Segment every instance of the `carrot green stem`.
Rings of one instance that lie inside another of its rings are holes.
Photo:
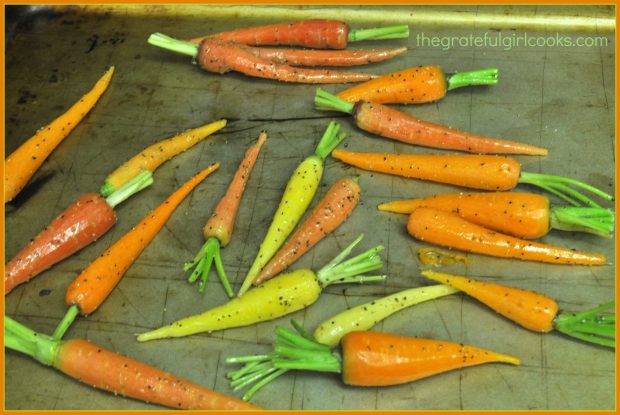
[[[53,334],[52,338],[59,340],[62,338],[75,319],[79,313],[79,309],[77,305],[70,306],[65,315],[58,325]]]
[[[201,248],[197,256],[190,262],[184,264],[184,271],[195,268],[187,280],[191,283],[197,280],[200,275],[201,279],[199,286],[199,291],[204,293],[208,277],[212,264],[215,263],[215,267],[219,278],[228,296],[232,298],[234,294],[224,269],[221,258],[220,249],[221,242],[215,237],[210,237]]]
[[[145,170],[126,183],[117,190],[110,194],[106,198],[106,202],[113,208],[136,193],[153,184],[152,171]],[[102,195],[108,191],[103,187],[99,190]]]
[[[161,33],[154,33],[149,36],[148,41],[149,44],[178,53],[183,54],[194,57],[198,54],[198,45],[192,43],[179,40],[173,38],[168,36]]]
[[[49,336],[34,331],[5,315],[4,320],[5,347],[27,354],[43,364],[48,365],[53,365],[61,343],[60,341]]]
[[[498,68],[489,68],[487,69],[455,73],[446,76],[446,80],[448,84],[448,90],[451,90],[462,87],[476,85],[493,85],[498,83]]]
[[[606,237],[610,237],[614,229],[615,218],[613,212],[608,209],[603,208],[591,207],[555,206],[550,209],[550,223],[552,228],[568,231],[584,232]]]
[[[555,329],[569,336],[600,345],[615,348],[615,314],[611,315],[606,311],[615,308],[615,301],[611,301],[589,310],[577,313],[560,313],[556,318],[554,325]]]
[[[519,183],[530,184],[541,188],[557,196],[567,202],[575,206],[587,206],[600,208],[601,206],[591,199],[569,186],[573,186],[590,192],[603,199],[610,201],[614,200],[613,196],[595,187],[574,179],[558,176],[526,172],[521,172],[519,180]]]
[[[341,99],[334,95],[329,93],[326,91],[319,88],[316,92],[315,97],[315,108],[319,110],[332,110],[346,113],[351,114],[353,113],[354,104]]]
[[[346,136],[346,133],[343,132],[338,135],[341,125],[333,121],[331,121],[326,129],[315,150],[315,155],[319,157],[323,160],[329,155]]]
[[[349,30],[348,41],[353,42],[367,40],[396,39],[409,37],[409,25],[395,25],[393,26],[384,27],[380,28],[360,29]]]

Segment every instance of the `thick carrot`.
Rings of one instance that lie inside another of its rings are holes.
[[[548,155],[549,150],[531,145],[497,138],[479,136],[448,127],[418,119],[406,113],[378,103],[362,100],[352,104],[322,90],[318,89],[315,96],[316,109],[341,111],[352,115],[356,125],[363,130],[384,137],[410,144],[443,149],[449,149],[477,153]]]
[[[590,253],[525,240],[496,232],[467,221],[456,214],[431,208],[424,208],[420,207],[412,212],[408,220],[407,229],[410,235],[420,240],[445,247],[474,253],[500,257],[559,264],[588,265],[599,265],[604,264],[608,261],[602,254]]]
[[[97,82],[92,89],[62,115],[46,126],[42,128],[5,159],[4,198],[5,203],[11,201],[24,187],[30,179],[55,148],[60,144],[95,105],[110,83],[114,70],[112,65]]]
[[[165,371],[158,369],[143,362],[111,351],[86,340],[78,339],[63,341],[35,332],[5,315],[5,347],[27,354],[45,365],[54,367],[65,374],[92,387],[123,396],[176,409],[213,410],[255,410],[260,408],[233,397],[222,394],[198,385]]]
[[[404,25],[391,26],[382,28],[364,29],[351,30],[346,22],[324,19],[310,19],[306,20],[273,24],[255,27],[244,28],[191,39],[188,41],[197,44],[208,37],[215,37],[235,43],[258,46],[273,45],[299,46],[320,49],[345,49],[348,43],[362,40],[407,38],[409,34],[408,26]]]
[[[585,183],[577,180],[559,176],[526,172],[521,170],[521,165],[515,160],[504,156],[457,154],[444,155],[436,154],[400,154],[378,153],[356,153],[336,148],[332,153],[333,157],[353,166],[366,170],[411,178],[426,180],[477,189],[488,190],[511,190],[520,183],[533,185],[541,188],[576,206],[585,205],[596,207],[600,207],[597,203],[570,186],[588,191],[599,197],[608,200],[613,200],[613,196]]]
[[[421,272],[425,277],[462,291],[481,302],[500,314],[527,329],[538,332],[545,333],[557,330],[575,338],[610,347],[615,347],[615,316],[603,311],[613,307],[613,302],[587,311],[578,313],[568,312],[560,312],[557,302],[548,296],[536,292],[489,282],[480,281],[467,277],[426,270]]]
[[[247,50],[258,57],[272,62],[278,64],[284,64],[292,66],[349,66],[362,65],[387,60],[406,52],[408,48],[404,47],[389,49],[367,50],[342,50],[336,51],[276,48],[248,47]]]
[[[353,331],[344,336],[341,343],[341,353],[334,352],[327,346],[312,340],[302,328],[294,323],[297,333],[281,327],[276,327],[276,339],[273,352],[264,355],[227,357],[227,363],[247,363],[243,368],[230,374],[231,385],[236,389],[257,382],[242,398],[247,401],[256,391],[274,378],[291,369],[341,373],[344,384],[356,386],[386,386],[406,383],[430,376],[456,369],[493,362],[499,362],[519,365],[521,360],[515,357],[463,344],[367,331]]]
[[[349,178],[345,177],[336,181],[309,215],[277,253],[272,258],[253,281],[253,285],[257,285],[281,273],[296,261],[327,235],[343,223],[349,216],[359,201],[361,190],[357,182]]]
[[[18,285],[24,283],[61,260],[71,255],[83,247],[95,241],[115,224],[116,216],[112,207],[98,193],[88,193],[70,205],[64,212],[59,215],[25,247],[6,264],[5,271],[5,295],[9,293]]]
[[[488,228],[526,239],[536,239],[545,235],[552,229],[587,232],[609,238],[614,227],[614,215],[609,209],[589,207],[551,206],[548,197],[538,194],[522,192],[509,192],[464,193],[436,195],[415,199],[399,200],[380,204],[377,209],[384,211],[409,214],[419,207],[429,207],[458,214],[463,218],[469,221]]]
[[[146,148],[112,172],[106,179],[99,192],[105,197],[107,197],[141,172],[145,170],[154,171],[162,164],[166,161],[179,154],[198,143],[212,134],[220,130],[226,126],[227,120],[223,119],[202,126],[194,129],[190,129],[154,144]]]
[[[494,68],[458,73],[447,76],[439,66],[419,66],[391,73],[349,88],[337,93],[337,97],[346,101],[353,103],[363,100],[379,103],[412,104],[419,104],[432,102],[442,99],[446,94],[450,90],[465,86],[476,85],[489,85],[496,84],[498,79],[498,71]]]
[[[170,38],[160,33],[150,35],[148,42],[153,45],[194,57],[201,68],[207,71],[223,74],[232,70],[249,76],[295,83],[338,83],[359,82],[371,79],[376,75],[363,73],[332,70],[298,68],[287,65],[274,63],[256,56],[244,46],[229,42],[216,38],[205,38],[198,46]]]
[[[222,263],[220,252],[220,247],[224,247],[230,242],[238,209],[249,177],[263,145],[267,138],[266,132],[261,132],[257,142],[248,149],[225,194],[221,199],[203,229],[203,234],[206,240],[198,254],[191,262],[186,263],[184,267],[185,272],[194,267],[195,268],[188,280],[193,283],[201,275],[201,282],[198,288],[201,292],[205,290],[208,276],[212,263],[215,262],[217,273],[229,297],[234,296]]]

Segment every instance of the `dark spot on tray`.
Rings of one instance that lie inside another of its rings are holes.
[[[97,47],[99,39],[99,35],[95,34],[94,34],[87,39],[87,44],[89,44],[89,48],[87,49],[85,53],[89,53],[91,52]]]
[[[17,104],[22,105],[26,104],[31,100],[37,99],[37,95],[32,93],[30,90],[26,89],[20,89],[19,92],[19,97],[17,103]]]
[[[23,204],[43,186],[47,182],[56,174],[56,171],[52,171],[45,174],[39,175],[26,185],[24,189],[10,202],[6,204],[6,208],[10,206],[16,209],[20,207]],[[7,213],[11,213],[8,210]]]
[[[51,289],[43,289],[39,291],[39,296],[42,297],[50,295],[52,291]]]

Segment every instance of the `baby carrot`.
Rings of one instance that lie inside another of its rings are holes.
[[[410,235],[420,240],[445,247],[474,253],[500,257],[559,264],[588,265],[601,265],[606,263],[607,259],[601,254],[583,252],[571,249],[543,244],[514,237],[496,232],[467,221],[455,213],[442,211],[437,209],[420,207],[412,212],[408,220],[407,229]]]
[[[211,390],[137,360],[118,354],[88,341],[80,339],[74,339],[63,341],[33,331],[5,315],[4,321],[5,333],[5,347],[21,352],[35,359],[46,366],[51,366],[71,377],[92,387],[120,395],[176,409],[225,410],[260,409],[241,400]]]
[[[246,49],[254,55],[277,64],[284,64],[292,66],[349,66],[362,65],[387,60],[406,52],[408,48],[404,47],[389,49],[363,50],[340,50],[336,51],[326,50],[317,50],[255,47],[247,47]]]
[[[431,181],[484,190],[511,190],[520,183],[533,185],[541,188],[576,206],[583,204],[595,207],[600,207],[596,202],[568,186],[573,186],[593,193],[597,196],[609,200],[613,200],[613,196],[583,182],[565,177],[527,172],[521,171],[521,165],[515,160],[509,157],[488,155],[452,154],[448,155],[436,154],[400,154],[378,153],[356,153],[336,148],[332,153],[333,157],[353,166],[366,170],[405,177]]]
[[[216,163],[198,173],[187,181],[172,194],[159,206],[150,212],[134,227],[112,245],[77,276],[67,289],[65,299],[69,309],[65,317],[53,336],[60,339],[78,313],[88,315],[95,311],[105,300],[137,258],[155,237],[167,221],[176,208],[194,188],[220,166]]]
[[[498,82],[498,70],[494,68],[452,74],[447,76],[439,66],[418,66],[384,75],[374,79],[344,90],[338,93],[336,97],[352,103],[362,100],[371,101],[375,103],[416,104],[433,102],[442,99],[449,90],[472,85],[492,85]]]
[[[371,79],[376,75],[354,72],[347,72],[334,70],[298,68],[283,64],[277,64],[265,59],[256,56],[242,45],[231,43],[215,38],[206,38],[197,46],[193,44],[173,39],[162,34],[157,33],[150,36],[148,42],[153,45],[194,57],[201,68],[207,71],[222,74],[232,70],[249,76],[295,83],[340,83],[359,82]]]
[[[304,20],[237,29],[192,39],[188,42],[199,43],[207,37],[216,37],[233,43],[259,46],[274,45],[299,46],[320,49],[345,49],[348,43],[363,40],[406,38],[410,35],[408,25],[400,25],[377,28],[351,30],[348,24],[341,21],[329,19],[308,19]]]
[[[52,152],[86,115],[95,105],[110,83],[114,70],[112,65],[97,82],[91,90],[63,114],[49,124],[38,131],[5,159],[4,198],[4,203],[11,201],[24,187],[30,179]]]
[[[602,312],[613,307],[615,303],[611,302],[587,311],[577,313],[569,312],[560,312],[557,302],[548,296],[536,292],[489,282],[480,281],[467,277],[426,270],[422,272],[425,277],[462,291],[486,305],[493,310],[525,328],[536,332],[545,333],[555,330],[579,339],[604,346],[615,347],[615,316]]]
[[[220,201],[203,229],[203,234],[206,241],[193,261],[185,264],[184,271],[195,268],[188,280],[193,283],[201,275],[201,282],[198,289],[202,292],[205,290],[209,271],[213,262],[214,262],[219,277],[229,297],[234,295],[223,266],[220,253],[220,247],[225,247],[231,240],[238,208],[251,172],[260,152],[262,146],[267,138],[266,132],[261,132],[257,142],[248,149],[231,182],[227,191]]]
[[[272,258],[253,281],[253,285],[258,285],[282,272],[296,261],[322,239],[343,223],[352,212],[359,200],[361,191],[359,186],[355,180],[345,177],[336,181],[330,188],[322,199],[286,243]]]
[[[545,235],[552,229],[586,232],[606,237],[610,237],[614,227],[614,214],[609,209],[592,207],[552,206],[548,198],[542,195],[532,193],[507,191],[501,192],[464,193],[436,195],[415,199],[398,200],[380,204],[377,209],[384,211],[409,214],[419,207],[428,207],[455,213],[469,221],[488,228],[526,239],[536,239]]]
[[[497,138],[479,136],[437,124],[415,118],[406,113],[381,104],[365,100],[361,100],[352,104],[322,90],[318,89],[315,96],[316,108],[323,110],[335,110],[351,114],[357,126],[363,130],[384,137],[410,144],[443,149],[449,149],[477,153],[548,155],[549,150],[531,145]]]
[[[100,192],[105,198],[111,194],[142,171],[147,170],[153,172],[162,164],[175,156],[188,149],[209,136],[225,127],[228,121],[223,119],[202,126],[197,128],[187,130],[176,135],[156,143],[146,148],[141,152],[133,157],[115,170],[108,176],[100,190]]]

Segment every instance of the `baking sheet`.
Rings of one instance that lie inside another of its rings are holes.
[[[329,158],[316,200],[342,175],[359,175],[363,199],[347,222],[293,266],[319,268],[360,233],[367,234],[358,249],[384,244],[386,283],[328,287],[316,304],[291,316],[258,325],[177,339],[138,344],[133,335],[225,302],[225,295],[216,278],[211,278],[205,295],[187,283],[181,262],[192,258],[203,242],[201,228],[228,184],[247,147],[263,129],[270,134],[250,180],[240,208],[233,240],[223,251],[223,262],[235,288],[239,287],[265,233],[291,170],[313,150],[329,120],[338,120],[349,135],[344,144],[349,150],[424,153],[437,152],[375,137],[358,130],[346,116],[313,110],[314,86],[285,84],[233,74],[218,75],[202,72],[187,58],[146,45],[148,34],[158,31],[180,38],[268,22],[267,18],[224,18],[175,14],[173,6],[167,13],[121,14],[53,13],[38,9],[10,30],[6,54],[6,117],[5,146],[7,154],[86,92],[110,64],[117,67],[111,86],[91,113],[53,153],[18,200],[6,206],[6,259],[10,258],[64,208],[83,193],[97,190],[107,174],[142,148],[182,130],[222,118],[230,120],[227,128],[157,169],[154,185],[117,207],[118,222],[106,236],[8,295],[5,300],[5,313],[36,330],[50,334],[65,312],[64,291],[79,271],[200,168],[218,160],[223,165],[181,204],[176,212],[97,312],[87,318],[79,317],[66,336],[86,338],[121,353],[135,357],[216,390],[234,395],[225,378],[227,356],[269,351],[275,327],[294,318],[309,329],[342,309],[406,288],[430,284],[418,275],[417,249],[427,246],[407,236],[404,216],[377,212],[376,205],[386,200],[458,191],[455,187],[362,172]],[[439,103],[401,108],[416,117],[485,135],[499,136],[550,148],[549,157],[516,157],[527,171],[571,176],[614,193],[615,144],[614,33],[559,32],[568,36],[606,36],[607,46],[586,48],[518,47],[512,49],[459,47],[448,50],[416,43],[416,35],[441,36],[502,35],[556,36],[556,32],[434,25],[413,28],[409,40],[383,41],[354,45],[360,48],[406,45],[411,49],[406,55],[362,69],[382,74],[416,65],[439,64],[447,72],[498,66],[502,78],[497,86],[455,90]],[[383,388],[344,387],[335,374],[286,373],[255,395],[254,402],[269,409],[461,409],[578,410],[615,408],[614,352],[553,334],[541,335],[522,330],[468,297],[454,295],[407,309],[377,325],[375,330],[466,343],[519,356],[523,362],[519,367],[495,364],[459,370],[405,385]],[[580,311],[614,297],[614,239],[552,231],[543,242],[603,253],[611,260],[609,266],[589,267],[556,266],[468,255],[469,263],[443,267],[445,271],[489,279],[543,292],[557,299],[563,309]],[[5,409],[160,409],[151,405],[94,390],[8,349],[5,354]],[[502,7],[455,6],[440,10],[503,13]],[[538,14],[541,7],[509,7],[511,13]],[[609,7],[576,10],[608,15]],[[324,88],[334,93],[343,87],[331,84]],[[293,20],[297,7],[289,8]]]

